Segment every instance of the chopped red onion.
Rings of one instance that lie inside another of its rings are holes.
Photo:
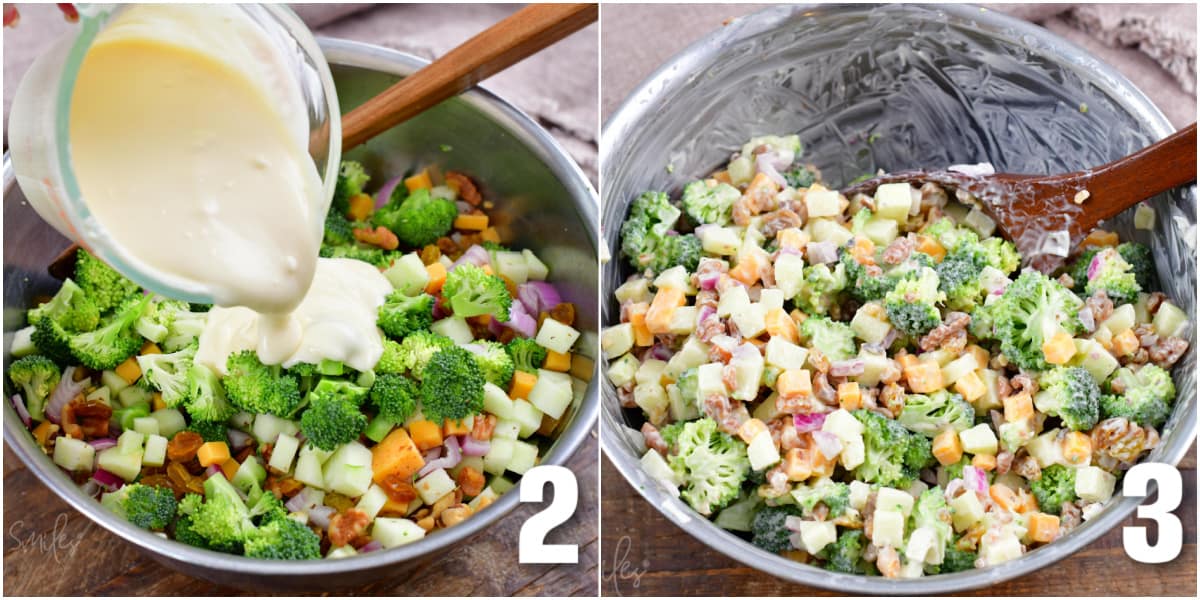
[[[820,430],[825,420],[826,415],[822,413],[812,413],[808,414],[794,414],[793,419],[794,426],[798,434],[799,433],[813,432]]]
[[[442,446],[438,446],[431,449],[422,456],[426,462],[439,459],[442,455],[443,450]]]
[[[706,304],[699,311],[697,323],[703,323],[716,314],[716,309]]]
[[[806,249],[808,260],[811,264],[829,264],[837,261],[837,245],[830,241],[824,241],[820,242],[811,242],[806,245]]]
[[[532,314],[537,314],[549,310],[562,302],[561,296],[551,284],[543,281],[529,281],[518,286],[518,299],[524,304],[526,309]]]
[[[375,208],[377,209],[382,207],[389,203],[392,194],[397,186],[402,180],[404,176],[396,176],[386,181],[380,189],[376,192],[375,201]]]
[[[210,477],[223,472],[219,465],[214,464],[207,467],[205,473],[206,477]]]
[[[368,553],[376,551],[383,549],[382,543],[377,540],[372,540],[358,549],[358,553]]]
[[[1158,341],[1158,335],[1153,333],[1148,333],[1140,338],[1140,346],[1146,348],[1154,346]]]
[[[820,453],[828,459],[832,459],[838,456],[843,449],[843,445],[838,436],[830,432],[817,430],[812,432],[813,439]]]
[[[484,440],[478,440],[470,435],[462,436],[461,447],[462,453],[466,456],[484,456],[490,451],[490,441]]]
[[[97,452],[113,447],[117,445],[117,439],[109,437],[92,440],[88,442]]]
[[[830,375],[838,377],[845,377],[861,375],[865,370],[865,360],[855,358],[844,360],[830,362]]]
[[[285,503],[285,507],[292,512],[306,512],[320,505],[321,496],[320,491],[310,487],[304,487],[294,496]]]
[[[79,487],[85,495],[92,497],[96,496],[102,488],[96,483],[94,479],[90,479]]]
[[[890,347],[897,338],[899,334],[897,329],[893,327],[894,328],[890,328],[882,341],[882,346],[886,348]]]
[[[731,352],[732,359],[748,359],[752,360],[761,355],[761,351],[751,343],[747,342],[739,345]]]
[[[802,517],[794,515],[788,515],[785,519],[785,527],[792,531],[799,531],[801,528],[804,521]]]
[[[947,500],[952,499],[957,496],[957,492],[965,487],[965,483],[963,479],[959,478],[955,478],[948,483],[945,487],[945,491],[944,495]]]
[[[97,469],[93,474],[92,479],[101,487],[110,492],[118,489],[124,485],[124,480],[114,474],[103,469]]]
[[[709,271],[698,276],[698,281],[700,289],[706,291],[714,291],[720,279],[721,273],[718,271]]]
[[[880,343],[874,342],[869,343],[864,343],[862,346],[863,349],[869,353],[876,354],[882,354],[886,351],[884,346]]]
[[[89,380],[85,378],[78,382],[73,381],[73,377],[76,367],[70,366],[64,370],[54,390],[51,394],[44,409],[45,418],[55,424],[61,424],[61,410],[75,397],[85,390]]]
[[[1093,312],[1090,307],[1085,307],[1077,313],[1080,322],[1087,332],[1092,332],[1096,329],[1096,325]]]
[[[21,394],[14,394],[11,399],[13,405],[18,415],[26,427],[30,426],[32,421],[26,407],[25,403]]]
[[[651,356],[659,360],[668,361],[672,358],[673,354],[670,348],[661,344],[655,344],[651,349]]]
[[[235,451],[240,450],[248,446],[252,442],[252,437],[245,432],[234,429],[227,429],[227,435],[231,449]]]
[[[1100,269],[1104,261],[1104,253],[1102,252],[1096,254],[1090,262],[1087,271],[1087,276],[1089,280],[1094,278],[1096,274]]]
[[[323,529],[327,529],[330,523],[330,519],[337,511],[332,507],[321,505],[312,508],[308,510],[309,522],[314,524]]]
[[[789,535],[789,542],[793,548],[805,548],[805,546],[801,535],[799,532],[795,532]]]
[[[473,208],[471,204],[461,200],[457,200],[455,204],[459,214],[466,214],[471,212]]]
[[[446,452],[446,456],[427,462],[418,473],[418,477],[423,477],[439,469],[450,469],[457,465],[460,461],[462,456],[457,438],[453,436],[445,438],[444,447]]]
[[[757,156],[755,163],[758,171],[765,174],[777,184],[781,187],[787,186],[786,180],[777,170],[775,163],[778,157],[774,152],[765,152]]]
[[[510,319],[500,324],[511,329],[523,337],[531,338],[535,336],[537,332],[537,322],[535,318],[530,315],[523,303],[519,302],[513,302],[510,308]],[[494,318],[491,322],[497,322]]]
[[[965,466],[963,469],[963,480],[968,489],[986,495],[988,492],[988,483],[986,474],[982,469],[972,466]]]
[[[490,265],[490,255],[486,249],[478,245],[472,245],[455,261],[452,264],[448,271],[453,271],[455,268],[464,263],[469,263],[479,267]]]
[[[452,315],[452,311],[447,300],[443,297],[439,296],[435,302],[432,311],[432,316],[435,321]]]

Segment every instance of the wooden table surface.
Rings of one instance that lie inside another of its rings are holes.
[[[673,524],[647,503],[624,479],[607,458],[602,459],[602,482],[604,492],[601,508],[603,519],[601,570],[601,591],[602,595],[691,596],[829,596],[835,593],[788,582],[750,568],[703,544]],[[1124,555],[1120,527],[1114,528],[1088,547],[1055,564],[1016,580],[963,594],[989,596],[1028,595],[1053,596],[1196,596],[1197,586],[1196,445],[1180,465],[1184,487],[1181,505],[1175,512],[1184,525],[1184,544],[1181,554],[1168,564],[1152,565],[1138,563]]]
[[[9,596],[58,595],[152,596],[247,595],[255,594],[193,578],[167,569],[73,510],[43,485],[6,445],[4,453],[4,594]],[[525,519],[542,508],[538,505],[521,506],[467,543],[449,550],[405,581],[375,584],[342,591],[335,595],[506,596],[595,596],[597,590],[597,438],[593,433],[566,465],[577,474],[580,494],[576,515],[547,536],[547,543],[579,543],[579,565],[519,565],[517,560],[518,532]]]

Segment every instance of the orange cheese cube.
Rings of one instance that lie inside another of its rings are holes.
[[[485,214],[461,214],[454,218],[453,227],[456,229],[482,231],[488,227],[488,216]]]
[[[1076,351],[1075,345],[1072,336],[1064,331],[1059,331],[1049,339],[1043,342],[1042,349],[1048,363],[1056,365],[1064,365],[1071,360]]]
[[[464,435],[471,433],[474,423],[474,416],[468,416],[461,420],[456,420],[446,419],[443,425],[443,436]]]
[[[513,399],[527,399],[529,393],[535,385],[538,378],[535,374],[522,371],[515,371],[513,377],[510,387],[509,396]]]
[[[952,428],[948,428],[940,433],[933,439],[932,446],[932,453],[941,465],[950,465],[959,462],[963,455],[963,448],[957,432]]]
[[[1113,337],[1111,342],[1112,352],[1118,356],[1126,356],[1136,351],[1139,347],[1140,343],[1136,335],[1131,328]]]
[[[862,393],[858,382],[848,381],[839,384],[837,390],[837,396],[840,407],[848,411],[856,410],[861,407]]]
[[[139,352],[140,355],[162,354],[162,350],[155,344],[152,342],[148,341],[143,344]]]
[[[812,472],[811,476],[820,477],[832,477],[837,463],[837,457],[827,457],[816,448],[814,443],[813,448],[809,453],[809,456]],[[811,434],[807,434],[809,437],[809,443],[812,444],[811,438]]]
[[[752,286],[756,284],[760,277],[760,259],[756,253],[748,253],[741,258],[736,266],[729,270],[728,275],[732,278],[748,286]]]
[[[1088,234],[1080,243],[1077,251],[1082,252],[1090,247],[1096,247],[1100,248],[1108,246],[1116,246],[1119,242],[1118,236],[1115,232],[1111,232],[1099,229],[1095,229]]]
[[[935,262],[941,262],[945,257],[947,253],[945,248],[932,236],[922,234],[917,236],[917,244],[915,250],[927,254],[934,259]]]
[[[732,180],[727,170],[723,170],[715,172],[711,175],[711,178],[719,182],[720,182],[732,185]]]
[[[547,349],[547,354],[543,364],[543,368],[554,371],[563,372],[569,371],[571,367],[571,353],[559,353],[555,351]]]
[[[767,426],[760,420],[756,418],[751,418],[742,424],[738,431],[738,435],[745,443],[749,444],[760,433],[767,431]]]
[[[671,287],[665,287],[659,289],[650,305],[645,317],[646,328],[653,334],[663,334],[670,333],[670,325],[671,317],[675,309],[686,304],[686,291]]]
[[[779,192],[779,186],[771,177],[762,172],[757,172],[747,188],[745,192],[744,196],[757,195],[762,195],[772,197]]]
[[[924,394],[940,390],[945,387],[944,380],[940,367],[936,362],[919,362],[914,365],[904,368],[904,374],[911,392]]]
[[[782,372],[776,379],[776,390],[780,396],[789,398],[810,396],[812,392],[811,373],[805,369],[789,369]]]
[[[1092,444],[1090,436],[1082,432],[1076,431],[1072,431],[1063,437],[1062,446],[1062,451],[1064,459],[1068,465],[1077,467],[1090,465],[1092,457]]]
[[[422,171],[412,176],[405,179],[404,183],[409,192],[411,193],[419,189],[428,189],[433,187],[431,178],[427,170],[422,170]]]
[[[635,345],[644,347],[653,345],[653,335],[648,328],[646,324],[646,316],[650,306],[648,303],[642,302],[630,304],[627,310],[629,321],[633,329]]]
[[[141,369],[134,357],[130,357],[114,369],[117,375],[131,385],[141,377]]]
[[[1036,499],[1028,490],[1022,489],[1018,489],[1016,493],[1017,499],[1016,512],[1023,514],[1032,513],[1038,511],[1038,505]]]
[[[1013,394],[1007,397],[1003,400],[1005,421],[1011,423],[1022,422],[1034,416],[1034,409],[1031,395],[1027,392],[1023,392],[1017,394]]]
[[[808,479],[812,474],[812,470],[810,462],[807,456],[808,449],[793,448],[788,450],[785,454],[782,466],[784,472],[787,476],[789,481],[803,481]]]
[[[956,391],[962,395],[968,402],[972,402],[986,394],[986,387],[977,373],[973,371],[968,373],[957,380],[954,385]]]
[[[221,463],[220,467],[226,479],[231,480],[237,472],[240,466],[236,459],[230,458]]]
[[[410,437],[418,448],[423,451],[442,445],[443,439],[441,427],[432,421],[424,420],[419,420],[413,422],[408,425],[408,429]]]
[[[849,252],[859,264],[875,264],[875,244],[869,238],[860,235],[855,237]]]
[[[220,441],[214,442],[207,442],[200,446],[197,452],[197,458],[202,466],[207,467],[214,464],[223,465],[223,463],[231,458],[229,450],[226,442]]]
[[[501,239],[497,230],[493,227],[489,226],[481,232],[481,240],[496,243],[500,243]]]
[[[1000,508],[1010,511],[1015,511],[1019,504],[1019,501],[1015,492],[1010,488],[1003,484],[992,484],[989,488],[989,495],[996,503]]]
[[[790,248],[794,250],[801,251],[807,242],[808,236],[801,229],[794,227],[790,227],[779,231],[776,235],[776,239],[780,248]]]
[[[1036,512],[1028,516],[1028,536],[1032,541],[1046,543],[1054,541],[1058,537],[1060,529],[1060,517],[1039,512]]]
[[[799,343],[799,337],[798,328],[794,320],[781,308],[773,308],[768,310],[765,316],[766,330],[771,337],[778,336],[794,344]]]
[[[364,193],[360,193],[348,198],[349,209],[346,216],[353,221],[366,221],[374,209],[374,199],[370,196]]]
[[[900,364],[901,369],[905,369],[911,366],[917,365],[919,361],[915,355],[907,353],[896,356],[895,360]]]
[[[971,465],[975,467],[988,472],[993,471],[997,465],[997,459],[995,455],[989,454],[977,454],[972,457]]]
[[[435,261],[427,265],[426,268],[429,278],[425,291],[431,294],[437,294],[441,290],[447,275],[447,271],[444,265],[440,262]]]
[[[974,356],[978,369],[986,368],[990,361],[991,356],[989,352],[985,349],[976,344],[972,344],[966,347],[966,352]]]
[[[152,396],[152,402],[153,410],[158,411],[168,407],[163,399],[161,392],[154,392]]]

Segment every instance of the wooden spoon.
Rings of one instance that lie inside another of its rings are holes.
[[[468,89],[494,74],[541,50],[593,22],[598,18],[598,4],[531,4],[485,30],[417,72],[395,84],[342,117],[343,151],[348,150],[439,103]]]
[[[1041,270],[1053,268],[1063,257],[1046,253],[1042,243],[1050,234],[1061,236],[1064,230],[1069,238],[1061,241],[1072,250],[1099,222],[1113,217],[1144,199],[1197,180],[1196,128],[1194,124],[1138,152],[1098,167],[1066,174],[1045,176],[1001,173],[979,176],[950,171],[910,171],[883,175],[849,187],[842,192],[849,197],[856,193],[872,194],[880,184],[906,182],[919,186],[928,181],[946,188],[964,190],[979,199],[982,207],[996,223],[999,232],[1017,245],[1019,251]]]

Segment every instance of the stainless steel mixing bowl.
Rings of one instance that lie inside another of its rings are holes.
[[[815,162],[829,182],[839,186],[867,172],[989,161],[1001,172],[1056,173],[1102,164],[1168,135],[1173,128],[1151,102],[1118,72],[1042,28],[984,9],[966,6],[825,6],[776,6],[735,21],[685,49],[642,83],[604,126],[601,149],[604,241],[613,258],[603,268],[602,322],[612,324],[619,320],[619,307],[609,293],[630,273],[618,257],[618,229],[632,199],[645,190],[678,191],[685,182],[710,172],[753,135],[797,132],[805,146],[804,161]],[[964,573],[903,580],[844,575],[801,564],[761,550],[705,520],[647,475],[638,464],[640,411],[621,409],[612,385],[605,380],[601,413],[603,450],[635,489],[666,517],[714,549],[765,572],[791,581],[843,592],[881,594],[935,594],[988,586],[1046,566],[1084,547],[1126,518],[1140,502],[1117,495],[1103,512],[1058,541],[1004,564]],[[1154,232],[1134,232],[1129,213],[1118,218],[1114,227],[1123,234],[1153,245],[1165,292],[1190,314],[1195,312],[1196,241],[1194,188],[1164,194],[1151,202],[1159,217]],[[1196,426],[1194,350],[1174,368],[1179,399],[1160,443],[1147,460],[1177,464],[1191,446]]]
[[[378,137],[345,157],[363,161],[371,172],[400,173],[418,165],[434,164],[472,174],[487,197],[497,200],[496,221],[505,239],[534,250],[547,263],[564,299],[577,305],[578,326],[583,332],[596,330],[598,204],[595,192],[580,169],[550,135],[519,110],[484,89],[476,89],[443,104]],[[519,501],[515,489],[464,523],[406,546],[340,560],[293,562],[258,560],[206,551],[163,539],[122,520],[85,495],[36,446],[8,401],[4,403],[4,440],[42,481],[82,514],[170,567],[217,583],[275,591],[328,589],[403,577],[439,551],[468,540],[511,511]],[[4,356],[8,365],[12,332],[24,325],[24,312],[34,295],[54,293],[59,283],[46,273],[47,264],[69,243],[35,215],[15,184],[7,155],[4,161]],[[343,110],[348,110],[426,63],[420,59],[387,49],[354,42],[327,39],[320,42],[332,69]],[[564,464],[595,427],[599,391],[593,380],[575,404],[541,464]],[[598,351],[595,333],[581,337],[581,353],[595,358]]]

